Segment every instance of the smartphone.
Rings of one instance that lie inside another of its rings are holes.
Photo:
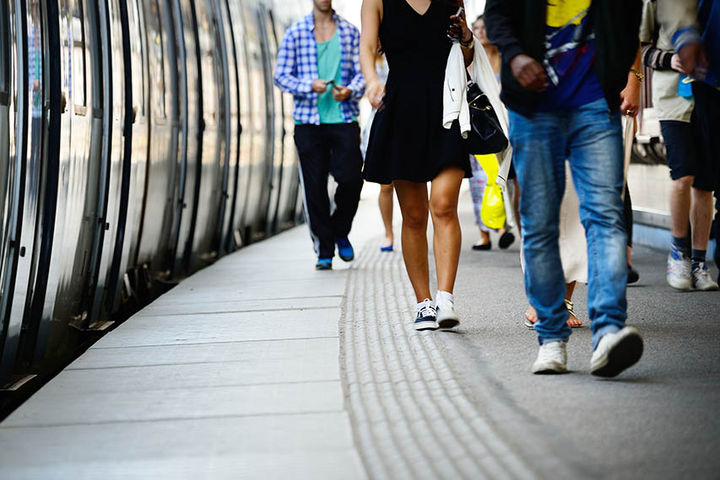
[[[330,87],[330,86],[334,85],[335,81],[333,78],[332,80],[330,80],[326,81],[326,87]]]

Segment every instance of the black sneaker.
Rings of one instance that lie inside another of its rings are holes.
[[[436,311],[432,301],[426,298],[418,310],[416,318],[414,322],[415,329],[418,331],[429,330],[437,330],[438,326],[436,316]]]

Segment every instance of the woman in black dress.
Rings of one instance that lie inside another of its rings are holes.
[[[458,197],[462,179],[471,176],[469,158],[456,121],[450,130],[443,128],[443,85],[448,56],[452,45],[451,38],[461,43],[466,65],[472,61],[472,35],[465,22],[463,12],[459,17],[455,16],[463,0],[364,0],[362,8],[361,65],[367,84],[366,92],[371,102],[378,110],[372,126],[364,170],[365,179],[372,182],[394,185],[402,212],[402,245],[405,264],[418,301],[415,327],[419,330],[455,327],[460,322],[454,308],[452,295],[460,253],[461,233],[457,213]],[[438,281],[438,294],[433,305],[429,284],[427,231],[428,211],[432,216],[434,231],[433,243]],[[380,39],[388,61],[390,73],[386,85],[382,85],[375,72],[374,59]],[[432,182],[428,199],[427,182]]]

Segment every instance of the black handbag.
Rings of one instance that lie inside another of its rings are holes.
[[[469,82],[467,89],[467,98],[470,114],[471,131],[469,132],[467,140],[468,152],[473,155],[492,154],[503,151],[508,145],[508,140],[503,131],[500,125],[497,115],[485,94],[475,82]]]

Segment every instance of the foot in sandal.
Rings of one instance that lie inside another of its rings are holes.
[[[578,319],[574,312],[574,304],[567,300],[565,300],[566,308],[568,309],[569,317],[567,323],[571,328],[578,328],[583,326],[582,321]],[[529,329],[534,329],[534,325],[537,321],[537,313],[534,307],[529,306],[525,313],[525,318],[524,325]]]

